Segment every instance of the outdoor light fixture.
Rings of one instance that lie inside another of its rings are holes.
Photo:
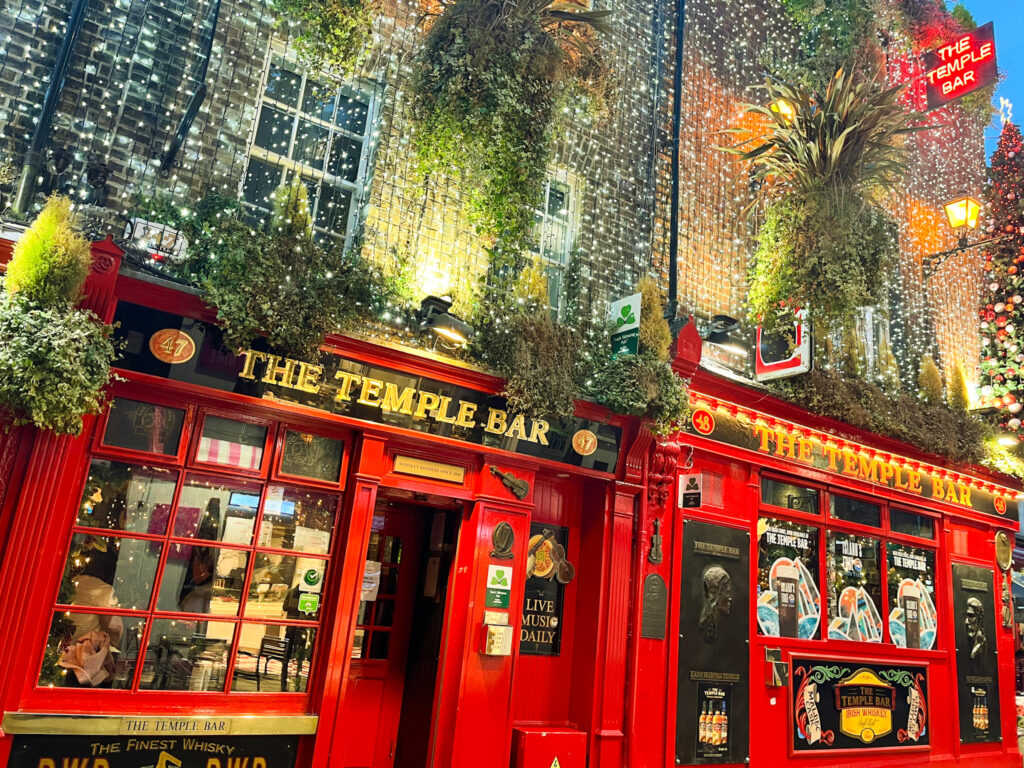
[[[962,248],[967,245],[967,239],[965,229],[973,229],[977,228],[981,205],[977,200],[965,192],[963,192],[944,204],[944,209],[950,226],[953,230],[961,233],[958,244]]]
[[[780,116],[785,123],[792,123],[795,117],[795,109],[791,103],[784,99],[780,98],[775,101],[770,107],[771,111]]]
[[[1013,436],[1005,435],[998,438],[997,442],[1001,445],[1008,448],[1012,448],[1016,446],[1018,441]]]
[[[715,345],[732,354],[743,356],[747,355],[749,351],[748,346],[730,335],[739,329],[739,321],[729,315],[714,315],[701,335],[703,340]]]
[[[472,326],[456,316],[449,313],[452,303],[451,299],[447,297],[428,296],[422,300],[420,309],[418,313],[420,332],[432,332],[436,337],[435,344],[440,341],[448,346],[465,346],[472,334]]]

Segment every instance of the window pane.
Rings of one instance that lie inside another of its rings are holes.
[[[242,624],[232,683],[232,691],[257,691],[274,693],[306,691],[312,660],[316,629],[311,627],[297,626],[264,625],[246,622]]]
[[[259,546],[322,554],[329,552],[336,507],[338,499],[336,495],[311,492],[279,485],[270,485],[264,505]]]
[[[826,583],[830,621],[828,632],[829,639],[855,640],[880,643],[883,637],[881,578],[880,563],[880,542],[876,539],[838,532],[828,532],[827,568]]]
[[[552,217],[564,221],[568,219],[568,186],[557,182],[551,182],[549,191],[547,207],[547,214]]]
[[[155,575],[163,543],[118,537],[103,537],[80,533],[73,536],[58,597],[58,604],[136,610],[147,610],[153,589]]]
[[[893,532],[929,539],[934,539],[934,522],[931,518],[921,515],[896,509],[890,509],[890,527]]]
[[[347,190],[326,184],[320,185],[319,200],[314,222],[316,227],[341,235],[346,232],[351,201],[351,193]]]
[[[243,197],[248,203],[265,208],[272,208],[271,195],[280,184],[282,173],[281,169],[263,161],[251,157],[248,167],[243,188]]]
[[[267,428],[262,425],[236,421],[215,416],[207,416],[204,421],[202,436],[195,460],[245,469],[260,469],[267,432]]]
[[[337,125],[342,129],[354,134],[361,135],[365,134],[369,108],[368,103],[356,97],[343,94],[340,97],[337,115]]]
[[[818,528],[782,520],[762,518],[758,522],[759,537],[757,603],[757,616],[760,633],[765,635],[806,638],[816,638],[821,609],[818,585]]]
[[[178,473],[172,471],[124,463],[92,459],[76,522],[79,526],[159,534],[165,534]]]
[[[330,123],[335,116],[335,112],[337,95],[334,89],[312,80],[307,80],[303,99],[302,112]]]
[[[120,398],[115,398],[111,404],[109,417],[102,442],[106,445],[167,455],[176,455],[178,448],[183,425],[185,410]]]
[[[354,183],[358,175],[360,155],[362,148],[362,143],[342,135],[336,135],[332,141],[331,152],[327,172]]]
[[[375,602],[374,616],[373,621],[375,626],[388,627],[392,626],[395,612],[395,601],[391,600],[381,599]]]
[[[73,612],[59,612],[53,616],[39,679],[39,685],[50,686],[113,689],[127,689],[131,687],[145,620],[137,617]]]
[[[256,553],[245,613],[246,618],[314,620],[318,617],[326,565],[326,561],[312,558],[263,553]]]
[[[879,505],[857,499],[840,496],[830,495],[830,511],[831,517],[868,526],[877,527],[881,526],[881,510]]]
[[[264,104],[261,110],[254,140],[257,146],[285,157],[288,157],[288,150],[291,138],[293,119],[289,114],[273,107]]]
[[[163,572],[157,608],[164,611],[209,614],[232,616],[237,614],[248,561],[248,553],[240,550],[184,545],[172,545]]]
[[[934,601],[934,552],[888,542],[887,546],[888,572],[888,593],[891,607],[888,623],[892,643],[900,647],[930,649],[935,645],[937,621],[937,613]]]
[[[201,539],[243,545],[251,544],[254,531],[261,490],[260,484],[238,480],[229,481],[214,477],[189,475],[181,490],[175,517],[174,532],[175,536]]]
[[[329,130],[319,124],[300,118],[298,126],[292,158],[297,162],[310,166],[319,170],[323,169],[329,138]]]
[[[228,656],[234,633],[234,625],[226,622],[191,621],[175,619],[154,619],[141,675],[140,689],[156,690],[224,691]]]
[[[339,481],[344,447],[344,441],[297,431],[286,430],[280,471],[284,474],[335,483]]]
[[[268,97],[291,106],[297,106],[299,91],[301,83],[301,76],[292,70],[282,61],[277,59],[272,66],[268,78],[265,92]]]
[[[762,478],[761,485],[762,503],[817,514],[819,510],[819,495],[816,489],[799,486],[766,477]]]

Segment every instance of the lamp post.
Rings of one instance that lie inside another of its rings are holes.
[[[977,229],[981,207],[979,201],[964,191],[942,205],[949,225],[958,235],[957,247],[924,257],[924,279],[930,278],[945,261],[954,255],[990,245],[1002,240],[1005,236],[992,237],[970,243],[967,236],[967,231]]]

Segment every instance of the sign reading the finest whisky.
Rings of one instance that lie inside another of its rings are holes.
[[[132,768],[293,768],[295,764],[298,736],[261,737],[256,736],[224,737],[168,733],[117,737],[103,737],[15,735],[9,764],[10,768]]]
[[[125,351],[115,367],[253,397],[293,403],[366,421],[385,424],[605,472],[615,472],[621,435],[621,428],[578,417],[559,424],[508,412],[504,398],[447,382],[425,378],[414,373],[366,364],[324,351],[318,360],[297,360],[270,353],[257,344],[237,355],[223,349],[219,329],[209,324],[122,301],[114,318],[120,325],[116,333],[125,343]],[[192,340],[197,351],[186,360],[171,363],[154,353],[149,340],[169,331]],[[582,433],[594,439],[572,439]]]
[[[795,752],[858,750],[867,748],[927,746],[930,742],[927,706],[927,666],[870,664],[828,659],[792,657],[793,711],[792,745]]]
[[[723,406],[713,410],[699,405],[693,409],[687,428],[689,432],[793,464],[812,468],[855,479],[921,498],[945,503],[1008,521],[1015,529],[1018,523],[1016,492],[996,487],[994,491],[980,487],[970,478],[952,474],[942,469],[872,449],[794,424],[735,409],[735,416]]]

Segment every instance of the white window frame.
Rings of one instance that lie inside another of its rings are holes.
[[[358,83],[338,83],[336,91],[338,95],[357,96],[368,105],[364,133],[358,135],[303,111],[301,105],[306,86],[311,74],[302,67],[293,51],[280,41],[273,40],[268,47],[264,62],[252,125],[246,148],[245,164],[238,188],[238,196],[248,210],[263,212],[267,209],[245,200],[244,190],[249,171],[250,163],[253,158],[282,169],[289,178],[297,174],[318,184],[326,183],[334,187],[348,191],[351,196],[344,236],[344,248],[350,247],[362,218],[371,183],[373,148],[371,144],[380,108],[377,89]],[[293,154],[301,119],[328,129],[327,148],[322,167],[317,168],[256,145],[256,139],[264,104],[290,115],[291,131],[286,154]],[[355,182],[327,173],[324,169],[330,159],[330,145],[337,134],[362,144]],[[276,100],[265,94],[275,57],[295,66],[293,72],[300,75],[298,106],[292,106]],[[311,202],[310,214],[315,223],[320,198],[318,194]],[[316,233],[333,237],[340,237],[339,233],[322,227],[314,226]]]
[[[537,244],[536,249],[531,249],[530,253],[532,257],[544,270],[550,282],[552,273],[557,274],[558,280],[557,301],[552,303],[552,309],[560,318],[564,310],[564,275],[568,266],[579,230],[580,218],[580,200],[582,196],[583,186],[578,176],[563,169],[550,169],[545,179],[543,199],[538,207],[534,210],[535,222],[531,230],[531,240]],[[564,219],[558,218],[548,213],[548,206],[553,183],[565,187],[568,201]],[[545,255],[543,245],[547,231],[550,226],[565,226],[565,233],[561,240],[560,258],[551,258]],[[549,288],[549,302],[552,295]]]

